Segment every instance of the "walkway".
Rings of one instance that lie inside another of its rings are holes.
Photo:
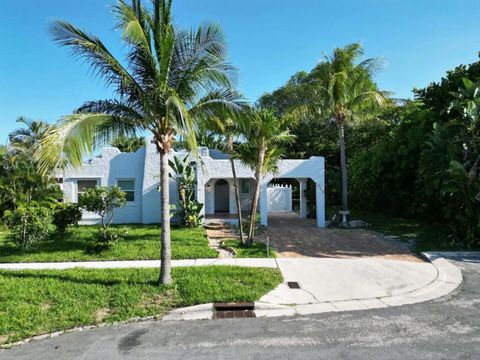
[[[269,215],[269,227],[265,229],[263,233],[258,236],[258,240],[264,242],[269,236],[270,246],[276,250],[279,257],[309,257],[332,258],[349,258],[382,257],[382,258],[417,262],[422,260],[413,254],[406,248],[393,241],[385,239],[381,234],[365,229],[321,229],[316,227],[315,220],[311,219],[303,219],[293,213],[278,213]]]

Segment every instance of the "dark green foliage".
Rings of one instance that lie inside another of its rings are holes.
[[[10,231],[9,236],[10,240],[14,242],[22,251],[22,252],[29,249],[39,242],[46,240],[52,231],[52,218],[50,209],[45,207],[29,206],[24,206],[22,205],[11,211],[9,210],[5,211],[4,218],[4,222],[6,226]]]
[[[66,231],[67,227],[72,225],[76,226],[82,217],[82,213],[78,205],[74,203],[58,203],[52,207],[53,213],[53,223],[56,227],[58,233],[62,234]]]
[[[112,140],[111,144],[112,146],[117,148],[122,152],[126,152],[130,153],[135,152],[139,149],[145,146],[145,138],[143,137],[132,136],[128,137],[122,136],[120,136]]]

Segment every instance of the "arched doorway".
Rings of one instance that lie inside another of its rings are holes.
[[[215,209],[215,213],[229,213],[229,185],[227,181],[223,179],[220,179],[216,181],[214,189],[214,197]]]

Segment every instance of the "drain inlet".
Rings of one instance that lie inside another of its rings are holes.
[[[290,281],[291,282],[287,282],[288,287],[292,289],[299,289],[301,288],[299,283],[298,282]]]
[[[213,303],[214,313],[214,319],[239,318],[251,318],[255,317],[254,308],[254,303],[250,302],[244,303]]]

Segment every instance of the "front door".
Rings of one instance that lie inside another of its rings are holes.
[[[227,181],[222,179],[219,179],[215,184],[215,191],[214,195],[215,199],[215,213],[228,213],[229,211],[229,185]]]

